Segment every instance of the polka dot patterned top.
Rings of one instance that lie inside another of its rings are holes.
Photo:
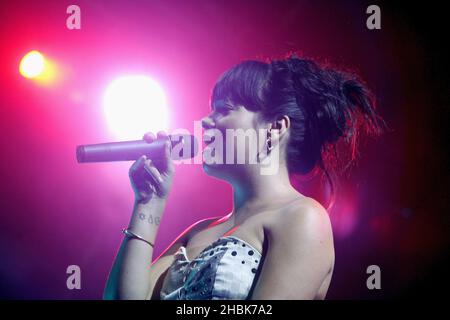
[[[261,257],[261,253],[259,252],[246,242],[234,236],[223,236],[207,247],[194,259],[191,261],[187,258],[185,246],[181,246],[175,254],[175,258],[165,277],[160,294],[161,300],[221,300],[225,299],[244,300],[248,298],[251,289],[260,264]]]

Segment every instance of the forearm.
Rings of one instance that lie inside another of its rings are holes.
[[[104,294],[104,299],[144,299],[147,295],[150,284],[150,268],[153,251],[153,247],[141,240],[132,238],[124,237],[108,278]],[[155,197],[146,204],[142,204],[135,202],[128,229],[154,244],[162,215],[164,211],[165,201]]]

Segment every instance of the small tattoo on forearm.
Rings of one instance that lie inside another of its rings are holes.
[[[153,224],[157,226],[160,224],[160,217],[153,217],[151,214],[147,219],[147,215],[143,213],[139,213],[138,215],[139,219],[143,221],[147,221],[149,224]]]
[[[150,214],[148,220],[147,218],[148,223],[157,225],[157,227],[160,223],[160,217],[154,217],[151,215]]]

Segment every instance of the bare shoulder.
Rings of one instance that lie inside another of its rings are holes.
[[[328,213],[324,207],[319,202],[312,198],[303,196],[287,204],[275,211],[265,215],[266,221],[270,224],[269,229],[275,229],[287,226],[285,224],[291,224],[296,222],[301,224],[313,220],[317,222],[321,222],[326,224],[330,224],[330,221]]]
[[[317,299],[325,296],[330,282],[334,267],[334,252],[333,239],[330,220],[327,211],[315,200],[305,197],[284,205],[270,215],[269,225],[264,229],[267,242],[267,250],[264,262],[264,266],[261,276],[251,299]]]
[[[334,252],[332,227],[330,219],[327,211],[320,203],[313,199],[308,197],[304,197],[284,208],[275,216],[278,218],[272,220],[268,227],[268,232],[271,237],[279,240],[285,242],[295,241],[305,243],[320,243],[326,250]]]
[[[312,198],[306,197],[299,201],[296,202],[284,210],[281,217],[282,222],[285,226],[289,223],[293,227],[298,227],[302,226],[307,227],[322,227],[326,228],[331,227],[331,224],[328,213],[324,207],[318,202]]]

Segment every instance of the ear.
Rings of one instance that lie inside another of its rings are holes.
[[[285,115],[281,117],[269,124],[269,130],[274,129],[278,130],[278,134],[280,138],[281,137],[287,133],[287,132],[290,127],[290,118],[286,115]]]

